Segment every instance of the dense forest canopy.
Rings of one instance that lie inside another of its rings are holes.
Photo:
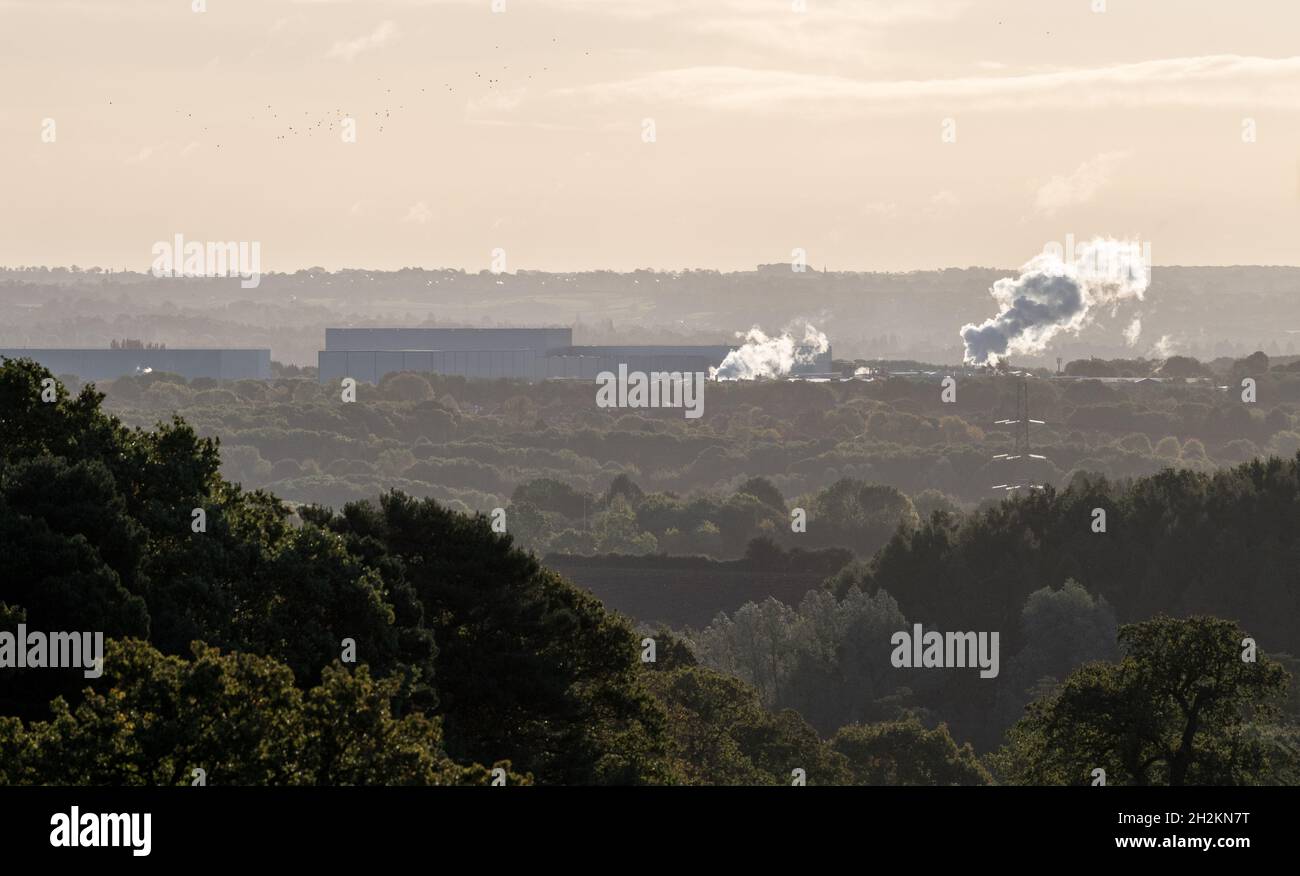
[[[913,383],[727,386],[698,437],[650,416],[611,429],[579,422],[577,387],[547,386],[525,398],[514,385],[423,382],[426,398],[389,398],[421,385],[391,380],[363,405],[331,405],[314,382],[267,383],[255,405],[248,385],[188,386],[170,379],[131,379],[140,393],[213,393],[208,404],[130,407],[135,427],[109,412],[94,386],[42,395],[49,372],[21,359],[0,364],[0,629],[101,630],[108,641],[101,675],[30,669],[0,674],[0,783],[187,784],[197,768],[215,784],[485,784],[498,768],[511,784],[786,783],[801,769],[810,784],[1088,784],[1093,768],[1106,768],[1113,783],[1295,783],[1300,702],[1291,686],[1300,603],[1300,455],[1254,458],[1218,472],[1200,455],[1140,477],[1098,475],[1081,462],[1059,487],[977,505],[956,491],[901,489],[873,478],[861,431],[880,413],[926,429],[934,387]],[[669,546],[775,569],[817,571],[800,599],[753,598],[701,625],[657,629],[610,611],[595,596],[543,565],[537,548],[565,535],[558,523],[593,540],[576,546],[626,556]],[[427,448],[338,502],[287,501],[223,475],[229,433],[263,429],[283,449],[372,463],[370,446]],[[1159,432],[1197,429],[1213,443],[1248,425],[1257,449],[1294,425],[1288,376],[1260,378],[1264,407],[1237,418],[1223,398],[1192,402],[1197,387],[1169,385],[1115,404]],[[573,454],[568,466],[542,465],[501,485],[508,522],[503,533],[483,510],[403,489],[410,465],[441,462],[458,441],[501,454]],[[995,678],[967,669],[900,668],[891,655],[892,637],[912,628],[999,632],[1003,657]],[[676,494],[653,474],[612,468],[601,445],[624,442],[617,453],[648,468],[686,447],[727,491]],[[820,481],[729,475],[727,458],[737,449],[760,465],[780,466],[783,442],[810,454]],[[970,407],[999,405],[1004,387],[993,377],[962,386]],[[1122,458],[1116,433],[1091,429],[1078,440],[1096,458]],[[1067,398],[1073,387],[1044,384],[1043,408],[1068,418],[1085,406]],[[948,440],[915,445],[905,430],[898,451],[961,457]],[[809,510],[806,533],[789,527],[796,502]],[[775,431],[768,451],[750,431]]]
[[[782,540],[794,506],[821,520],[799,545],[844,547],[869,557],[901,523],[937,510],[969,509],[989,501],[1014,470],[995,457],[1013,449],[1013,426],[999,422],[1016,416],[1016,379],[1006,375],[962,375],[952,404],[941,401],[940,371],[926,377],[828,382],[708,383],[702,418],[688,421],[668,410],[599,410],[587,381],[553,381],[537,384],[403,373],[360,389],[360,404],[341,404],[338,389],[307,378],[227,382],[153,374],[107,381],[105,406],[129,425],[143,427],[178,413],[202,435],[222,439],[222,475],[246,488],[264,488],[291,502],[342,506],[394,488],[469,512],[508,508],[516,540],[539,554],[670,553],[737,559],[756,536]],[[1300,370],[1260,353],[1208,365],[1190,360],[1082,360],[1067,367],[1123,375],[1177,372],[1169,382],[1110,382],[1029,378],[1030,415],[1044,421],[1029,433],[1036,460],[1022,473],[1036,482],[1064,487],[1084,473],[1116,480],[1155,474],[1165,468],[1204,472],[1267,456],[1290,457],[1300,450]],[[1256,402],[1241,401],[1244,379],[1255,380]]]

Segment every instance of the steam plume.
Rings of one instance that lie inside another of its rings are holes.
[[[710,378],[718,380],[734,380],[781,377],[789,374],[795,365],[812,363],[816,356],[829,350],[829,342],[826,335],[810,324],[805,324],[803,339],[798,341],[787,329],[778,337],[769,337],[757,326],[736,336],[744,338],[744,343],[727,355],[717,368],[710,369]]]
[[[1125,341],[1129,347],[1134,347],[1140,338],[1142,330],[1142,319],[1140,314],[1132,320],[1128,327],[1124,332]]]
[[[968,324],[961,329],[967,364],[993,364],[1008,353],[1029,354],[1042,352],[1057,334],[1066,331],[1076,334],[1093,321],[1097,307],[1117,309],[1121,303],[1131,300],[1141,301],[1150,282],[1148,267],[1138,243],[1098,238],[1079,246],[1072,261],[1063,260],[1058,253],[1044,252],[1023,266],[1019,277],[998,279],[990,291],[1000,309],[997,315],[978,325]]]

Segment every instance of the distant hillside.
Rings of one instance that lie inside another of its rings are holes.
[[[256,289],[241,289],[238,279],[157,279],[145,274],[65,269],[0,269],[0,346],[107,346],[111,339],[128,336],[172,346],[270,346],[277,361],[312,366],[329,325],[569,325],[575,328],[575,343],[591,344],[660,343],[723,343],[755,325],[776,331],[795,319],[809,319],[827,331],[838,359],[883,358],[955,363],[961,359],[960,326],[994,314],[989,286],[1016,270],[973,267],[903,273],[654,271],[554,274],[530,271],[502,274],[413,269],[392,272],[311,270],[264,276]],[[1271,356],[1295,354],[1300,324],[1300,267],[1182,267],[1156,267],[1142,310],[1142,334],[1132,348],[1122,338],[1127,319],[1110,320],[1058,344],[1033,364],[1054,365],[1054,359],[1113,358],[1149,355],[1154,347],[1207,360],[1262,350]]]

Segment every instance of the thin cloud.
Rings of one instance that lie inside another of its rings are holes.
[[[718,16],[778,18],[819,18],[832,21],[886,24],[904,21],[921,21],[952,18],[972,5],[972,0],[808,0],[806,12],[795,12],[790,0],[715,0],[703,11],[699,0],[518,0],[534,7],[547,7],[568,13],[637,20],[675,18],[685,21],[706,11]],[[456,6],[482,8],[486,0],[390,0],[394,5],[416,7]],[[345,5],[362,3],[373,4],[376,0],[290,0],[297,5]]]
[[[704,5],[698,0],[518,0],[531,7],[544,8],[559,14],[636,27],[653,23],[749,49],[804,58],[880,60],[886,32],[891,27],[956,20],[973,6],[972,0],[809,0],[803,12],[795,11],[791,0],[712,0]],[[402,7],[482,7],[488,0],[387,0]],[[291,0],[301,5],[354,4],[361,0]]]
[[[1300,90],[1294,86],[1300,74],[1300,56],[1275,58],[1217,55],[1179,58],[1010,76],[982,76],[921,80],[874,80],[729,66],[700,66],[661,71],[634,78],[555,90],[554,98],[603,104],[628,101],[686,104],[702,109],[791,114],[860,114],[873,111],[992,110],[1016,111],[1058,109],[1150,108],[1156,106],[1194,106],[1239,109],[1243,106],[1300,110]]]
[[[860,62],[882,61],[886,54],[889,28],[920,23],[927,24],[958,19],[970,4],[964,0],[893,0],[889,2],[863,2],[859,0],[818,0],[808,3],[806,12],[794,13],[788,4],[769,0],[732,0],[725,15],[702,15],[697,2],[674,17],[683,27],[697,33],[762,51],[810,59],[856,60]]]
[[[372,33],[350,40],[336,42],[328,53],[328,57],[341,59],[350,63],[359,55],[365,52],[377,49],[393,41],[397,36],[397,26],[390,20],[381,21]]]
[[[503,92],[489,94],[482,97],[468,100],[466,104],[466,110],[469,115],[507,113],[517,108],[524,100],[527,93],[526,89],[518,88]]]
[[[1070,174],[1056,176],[1039,188],[1036,199],[1036,209],[1050,217],[1063,209],[1092,201],[1098,192],[1110,183],[1114,167],[1130,156],[1129,151],[1113,151],[1100,154],[1084,162]]]
[[[950,190],[942,190],[933,195],[930,199],[924,211],[924,215],[931,220],[940,221],[952,218],[956,214],[961,202],[959,197]]]
[[[889,218],[895,216],[898,211],[898,206],[896,202],[882,201],[875,201],[864,204],[861,208],[861,213],[866,216]]]
[[[410,223],[421,224],[426,224],[433,218],[433,213],[425,201],[420,201],[409,208],[406,216],[403,221]]]

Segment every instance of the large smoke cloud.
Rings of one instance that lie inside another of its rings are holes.
[[[1000,309],[997,315],[978,325],[968,324],[961,329],[967,364],[993,364],[1006,355],[1042,353],[1055,336],[1064,331],[1076,334],[1092,321],[1098,308],[1110,307],[1115,311],[1125,300],[1141,301],[1150,282],[1149,271],[1141,246],[1132,242],[1098,238],[1078,246],[1069,262],[1056,253],[1044,252],[1022,267],[1020,277],[999,279],[990,290]]]
[[[778,337],[769,337],[757,326],[745,333],[737,334],[745,340],[742,345],[729,353],[717,368],[710,369],[710,378],[718,380],[734,380],[781,377],[789,374],[796,364],[807,364],[829,349],[827,336],[810,324],[805,324],[802,341],[786,330]]]

